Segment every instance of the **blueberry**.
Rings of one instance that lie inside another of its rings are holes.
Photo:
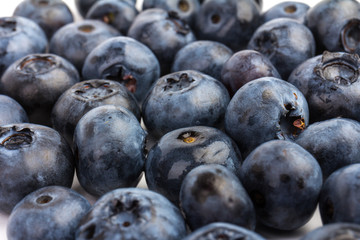
[[[331,173],[340,168],[355,163],[360,163],[360,123],[350,119],[337,118],[311,124],[296,138],[296,143],[300,145],[312,154],[320,164],[324,178],[327,178]]]
[[[236,145],[231,138],[218,129],[210,127],[200,126],[193,126],[174,130],[163,136],[150,150],[145,163],[145,177],[148,188],[160,193],[165,196],[171,201],[177,205],[179,204],[179,194],[182,182],[188,172],[199,165],[208,164],[220,164],[231,170],[235,175],[240,176],[240,170],[242,159],[241,155]]]
[[[245,239],[248,240],[266,240],[262,236],[248,229],[233,224],[220,222],[215,222],[217,223],[212,223],[204,226],[198,229],[191,233],[185,238],[182,240],[218,240],[222,239],[233,240]]]
[[[24,123],[29,121],[28,118],[27,114],[23,107],[14,99],[6,95],[1,95],[0,93],[0,126],[3,125],[14,123]]]
[[[329,52],[325,51],[323,54],[309,59],[304,62],[295,69],[289,77],[288,81],[297,87],[305,96],[309,105],[310,117],[311,122],[320,121],[341,116],[341,117],[350,118],[360,121],[360,109],[358,108],[360,99],[358,94],[360,86],[359,73],[360,61],[358,55],[341,52]]]
[[[359,51],[358,47],[360,42],[359,36],[360,30],[360,3],[355,0],[341,0],[343,1],[335,0],[321,0],[314,6],[309,9],[306,16],[305,21],[306,26],[308,26],[313,33],[316,40],[319,50],[338,51],[342,52],[344,51],[352,53]]]
[[[235,53],[224,63],[220,73],[220,77],[219,79],[227,88],[231,97],[235,94],[238,89],[248,82],[255,79],[263,77],[270,77],[281,78],[277,70],[267,57],[261,53],[257,51],[253,50],[242,50]]]
[[[90,211],[82,220],[76,233],[76,240],[89,239],[99,239],[106,240],[121,239],[125,240],[140,239],[146,240],[155,239],[180,240],[186,235],[186,229],[184,220],[179,210],[164,197],[161,195],[146,189],[136,188],[120,188],[112,191],[104,195],[95,203]]]
[[[68,188],[59,186],[49,186],[37,190],[29,194],[16,205],[9,218],[7,226],[7,234],[8,240],[32,239],[35,240],[47,239],[60,240],[70,240],[74,239],[76,228],[80,221],[90,209],[91,206],[87,199],[78,193]]]
[[[65,2],[61,0],[24,0],[19,3],[14,11],[13,16],[20,16],[31,19],[39,25],[44,31],[48,39],[51,39],[52,35],[60,28],[65,25],[74,21],[73,15],[71,11]]]
[[[49,50],[50,52],[58,55],[63,57],[72,63],[78,70],[81,73],[84,61],[89,53],[98,45],[104,41],[112,37],[119,36],[120,34],[116,29],[106,24],[96,20],[83,20],[67,24],[58,30],[53,36],[50,41]]]
[[[102,21],[107,24],[117,29],[121,34],[126,35],[129,28],[132,23],[137,15],[138,15],[138,11],[133,0],[121,0],[123,1],[115,0],[102,0],[94,3],[87,13],[86,16],[87,19],[96,19]]]
[[[360,226],[359,224],[349,223],[331,223],[333,224],[329,224],[323,225],[312,230],[308,232],[299,239],[302,240],[335,240],[346,239],[351,240],[351,239],[355,240],[360,238]]]
[[[231,100],[227,108],[225,116],[225,129],[228,135],[236,141],[242,154],[246,156],[255,148],[262,143],[273,139],[292,140],[304,129],[309,125],[309,117],[308,106],[305,98],[299,90],[291,84],[283,80],[272,77],[264,77],[249,82],[238,90]]]
[[[143,1],[142,9],[145,10],[145,9],[154,8],[161,8],[168,11],[173,11],[177,12],[178,16],[186,22],[191,26],[194,26],[195,22],[195,18],[200,8],[200,1],[198,0],[145,0],[147,1]]]
[[[164,76],[158,79],[151,90],[148,93],[142,105],[143,120],[146,127],[150,134],[157,138],[172,130],[183,127],[204,125],[202,126],[221,127],[227,106],[230,100],[230,98],[226,89],[221,82],[207,75],[197,71],[191,70],[186,70],[172,73]]]
[[[6,68],[12,64],[16,60],[29,54],[36,53],[44,53],[47,49],[48,43],[47,38],[43,30],[33,21],[23,17],[15,16],[13,17],[1,17],[0,20],[0,78],[6,69]]]
[[[190,228],[193,230],[214,222],[227,222],[241,226],[251,230],[255,230],[256,222],[255,210],[252,202],[245,189],[236,175],[224,166],[216,164],[210,164],[208,165],[200,165],[189,172],[184,179],[181,186],[179,199],[181,208],[185,216],[186,221]]]
[[[219,80],[221,76],[221,70],[225,62],[232,56],[233,52],[225,45],[221,43],[213,41],[199,40],[200,41],[195,41],[186,45],[177,52],[172,65],[171,72],[174,72],[186,70],[196,70],[211,76],[214,78]]]
[[[283,1],[273,6],[266,11],[262,13],[262,21],[265,22],[269,21],[276,18],[284,18],[282,17],[298,20],[299,22],[304,24],[305,20],[305,17],[310,7],[308,4],[302,2],[292,1]]]
[[[77,10],[83,18],[84,17],[85,17],[87,13],[93,4],[94,4],[100,0],[75,0],[75,6]]]
[[[24,197],[28,194],[42,187],[53,185],[58,185],[67,187],[71,187],[74,175],[74,163],[73,154],[70,147],[58,132],[51,128],[39,125],[27,123],[14,124],[4,125],[0,127],[0,174],[2,177],[0,188],[0,212],[10,213],[13,207]]]
[[[51,118],[53,127],[63,135],[69,143],[73,144],[73,135],[76,125],[82,116],[93,108],[104,105],[112,105],[123,106],[132,112],[140,122],[141,114],[140,109],[135,98],[124,86],[117,82],[109,80],[97,79],[93,79],[91,80],[83,81],[75,84],[63,93],[56,102],[52,110]]]
[[[52,109],[55,103],[62,93],[72,86],[80,81],[80,78],[77,70],[69,61],[59,56],[52,54],[45,53],[43,54],[32,54],[24,56],[16,61],[7,68],[2,77],[0,83],[0,91],[18,101],[24,108],[28,114],[30,121],[34,123],[51,126],[51,122],[50,118]]]
[[[228,46],[234,51],[238,51],[245,48],[253,33],[260,23],[260,11],[259,7],[254,0],[207,0],[202,4],[199,12],[196,18],[196,26],[194,31],[198,40],[211,40],[220,42]]]
[[[341,168],[332,173],[325,181],[322,188],[319,201],[319,207],[321,219],[323,224],[327,224],[331,223],[342,222],[355,223],[360,224],[360,212],[358,209],[358,201],[360,194],[358,190],[358,187],[360,183],[360,163],[356,163]]]
[[[103,42],[90,52],[86,59],[82,70],[82,74],[85,79],[93,79],[97,78],[102,79],[107,79],[120,82],[131,92],[133,93],[138,101],[142,102],[144,97],[153,84],[160,77],[160,65],[155,55],[148,47],[136,40],[129,37],[124,37],[120,36],[111,38]]]
[[[294,68],[309,58],[314,57],[316,48],[315,41],[311,31],[307,27],[296,20],[287,18],[277,18],[266,22],[256,29],[249,42],[248,47],[250,49],[255,50],[267,56],[281,75],[282,79],[286,80]]]
[[[170,73],[172,63],[176,53],[187,44],[196,40],[195,36],[187,23],[180,19],[177,13],[172,11],[168,11],[158,8],[151,8],[143,11],[135,18],[128,31],[128,36],[141,42],[150,48],[154,53],[159,61],[161,70],[161,76]]]
[[[322,185],[322,174],[320,166],[314,157],[299,145],[290,141],[278,140],[273,140],[262,144],[255,149],[243,162],[242,169],[241,181],[251,198],[255,208],[258,222],[270,228],[281,230],[294,230],[304,225],[310,220],[316,209]]]
[[[135,187],[140,180],[144,166],[145,158],[144,154],[146,133],[142,128],[137,118],[130,111],[123,107],[110,105],[103,105],[95,108],[86,113],[78,122],[74,134],[74,144],[76,160],[76,171],[79,182],[84,189],[89,193],[96,196],[100,196],[111,190],[122,187]]]

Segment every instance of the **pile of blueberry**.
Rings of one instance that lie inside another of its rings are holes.
[[[24,0],[17,6],[12,17],[0,17],[0,212],[8,215],[7,236],[9,240],[26,239],[116,239],[165,240],[265,239],[257,229],[264,228],[281,232],[295,231],[309,222],[318,206],[323,226],[305,234],[301,240],[360,239],[360,57],[360,3],[356,0],[321,0],[312,7],[299,2],[285,1],[263,12],[261,0],[144,0],[140,10],[135,0],[74,0],[82,20],[74,21],[74,15],[63,0]],[[90,201],[74,189],[73,178],[94,201]],[[146,189],[138,184],[142,178],[146,180]]]

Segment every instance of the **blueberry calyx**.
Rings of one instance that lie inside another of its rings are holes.
[[[285,27],[281,27],[279,28],[274,28],[270,31],[266,31],[257,38],[255,40],[256,46],[254,50],[255,50],[262,53],[268,57],[269,58],[271,58],[276,52],[277,47],[278,49],[278,40],[276,34],[272,31],[275,31],[280,30],[281,32],[280,28],[284,28]]]
[[[292,14],[296,12],[297,10],[297,9],[296,5],[289,5],[284,7],[284,12],[289,13],[287,14]]]
[[[114,23],[115,19],[115,13],[111,12],[106,13],[104,16],[103,14],[102,21],[105,22],[106,24],[110,24]]]
[[[12,127],[2,127],[0,130],[0,139],[1,143],[0,145],[10,150],[14,150],[28,146],[32,143],[34,139],[33,137],[34,133],[28,128],[18,129],[14,126]]]
[[[51,196],[47,195],[41,195],[43,196],[39,196],[36,200],[36,203],[42,205],[46,204],[52,201],[53,199]]]
[[[38,0],[40,1],[36,1],[36,4],[39,6],[45,6],[49,5],[49,0]]]
[[[178,8],[183,12],[188,12],[190,10],[190,6],[188,2],[189,1],[184,0],[180,0],[178,3]]]
[[[102,76],[104,79],[116,81],[120,83],[126,87],[131,93],[135,93],[135,92],[137,88],[137,82],[136,78],[132,75],[130,71],[127,70],[127,68],[120,64],[115,64],[105,69]]]
[[[346,52],[354,53],[354,52],[358,51],[358,46],[360,42],[360,19],[354,18],[347,21],[347,22],[343,27],[341,31],[341,43],[343,47]]]
[[[195,79],[191,78],[188,74],[184,73],[182,73],[178,79],[174,78],[166,78],[166,84],[163,88],[164,91],[173,91],[171,92],[181,91],[188,88],[191,84],[191,83],[195,81]]]
[[[315,73],[320,77],[325,80],[333,82],[337,84],[347,86],[352,84],[357,81],[359,77],[359,72],[360,64],[359,55],[355,54],[336,52],[331,52],[325,51],[322,56],[321,62],[318,66],[314,68]]]
[[[10,35],[12,33],[17,31],[17,21],[13,18],[9,17],[11,18],[4,18],[0,20],[0,37],[4,37]]]
[[[37,55],[31,55],[31,56],[24,58],[24,60],[19,63],[19,65],[15,68],[19,71],[21,71],[28,74],[41,74],[50,71],[58,66],[57,62],[53,56],[47,55],[41,55],[43,56]]]
[[[113,89],[112,89],[110,84],[107,82],[87,82],[79,86],[79,88],[74,90],[75,97],[79,98],[79,99],[84,101],[91,100],[96,100],[105,99],[114,95],[118,92]]]
[[[280,119],[279,123],[280,129],[277,133],[275,139],[285,140],[286,139],[293,139],[301,133],[306,127],[305,120],[302,116],[299,116],[295,113],[296,109],[294,105],[289,103],[288,104],[284,104],[285,109],[288,110],[286,114],[280,117]],[[294,94],[295,96],[296,98],[296,94]]]
[[[95,28],[93,25],[87,24],[85,24],[80,26],[79,25],[78,29],[80,32],[89,33],[93,32]]]
[[[181,20],[177,12],[173,11],[168,11],[168,15],[167,19],[173,23],[175,27],[175,31],[179,34],[186,35],[190,32],[190,29],[183,20]]]
[[[177,139],[178,139],[188,144],[193,143],[197,141],[200,135],[200,133],[193,131],[187,131],[189,132],[184,132],[179,135]]]

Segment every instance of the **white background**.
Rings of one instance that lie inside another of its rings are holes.
[[[321,225],[320,217],[317,211],[314,216],[308,224],[294,232],[285,232],[264,230],[260,230],[260,232],[265,238],[270,239],[288,239],[286,240],[294,239],[298,239],[302,235],[307,232]],[[1,0],[0,9],[0,17],[11,16],[13,12],[16,7],[22,0]],[[1,215],[0,213],[0,240],[6,240],[6,230],[7,216]],[[75,21],[79,20],[80,18],[75,6],[74,0],[64,0],[72,11],[75,17]],[[263,0],[263,11],[267,10],[272,6],[284,1],[282,0]],[[318,1],[303,0],[302,2],[306,3],[310,6],[314,6]],[[137,6],[141,6],[141,0],[139,0]]]

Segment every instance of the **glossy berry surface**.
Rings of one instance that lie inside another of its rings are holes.
[[[118,30],[121,34],[126,35],[130,26],[138,14],[138,10],[136,8],[134,0],[121,0],[123,1],[115,0],[102,0],[95,2],[92,6],[88,11],[86,15],[86,19],[94,19],[99,20],[109,25]]]
[[[253,151],[243,162],[241,180],[252,200],[256,211],[257,221],[271,228],[281,230],[294,230],[306,224],[313,215],[316,209],[322,185],[322,174],[320,166],[314,157],[299,145],[289,141],[279,140],[273,140],[262,144]]]
[[[205,164],[219,164],[225,166],[239,177],[242,159],[241,155],[236,145],[233,140],[221,131],[215,128],[202,126],[195,126],[175,130],[170,132],[165,135],[150,150],[145,165],[145,177],[148,188],[160,193],[178,205],[179,200],[179,194],[182,182],[187,173],[197,166]]]
[[[0,83],[0,92],[13,98],[21,104],[27,112],[31,122],[50,126],[51,122],[50,117],[52,108],[55,103],[62,93],[72,86],[80,81],[80,78],[77,70],[69,61],[57,55],[45,53],[43,54],[31,54],[21,58],[16,61],[7,68],[2,77]]]
[[[360,123],[351,119],[339,118],[336,118],[310,124],[296,139],[296,143],[300,145],[312,154],[318,161],[321,167],[324,179],[328,177],[333,172],[342,167],[356,163],[360,163]]]
[[[80,221],[90,209],[91,206],[87,199],[75,191],[65,187],[57,186],[49,186],[37,190],[29,194],[16,205],[10,216],[7,226],[7,234],[8,240],[18,240],[26,238],[36,240],[46,239],[61,240],[70,240],[74,239],[76,228]]]
[[[140,120],[141,115],[139,107],[135,98],[124,86],[117,82],[109,80],[97,79],[91,79],[93,80],[82,81],[72,86],[61,95],[53,107],[51,116],[53,127],[65,137],[69,143],[73,143],[73,135],[76,125],[82,116],[93,108],[103,105],[107,105],[109,104],[122,106],[128,109]]]
[[[217,240],[221,239],[236,240],[240,239],[253,240],[266,240],[262,236],[250,230],[240,226],[228,223],[220,222],[212,223],[204,226],[198,229],[191,233],[185,238],[183,240],[210,240]]]
[[[148,47],[136,40],[129,37],[123,37],[121,36],[108,39],[91,51],[85,60],[82,72],[83,79],[107,79],[116,81],[122,84],[131,92],[132,92],[138,101],[142,102],[146,94],[153,84],[160,77],[160,67],[159,62],[153,52]]]
[[[65,2],[61,0],[25,0],[18,4],[18,5],[14,11],[13,16],[21,16],[32,20],[38,24],[44,31],[48,39],[50,40],[54,33],[60,28],[65,25],[74,21],[73,15],[71,11]]]
[[[190,228],[194,230],[211,223],[216,222],[227,222],[241,226],[254,231],[256,224],[256,218],[254,206],[248,194],[237,176],[225,167],[217,164],[210,164],[208,165],[201,165],[191,170],[184,179],[181,186],[179,199],[181,208],[185,216],[186,221]]]
[[[360,222],[360,212],[356,206],[357,206],[360,193],[357,190],[359,185],[360,163],[355,163],[357,164],[352,164],[339,169],[332,173],[325,181],[322,188],[319,201],[319,207],[322,223],[324,224],[340,222],[356,223],[359,224]]]
[[[120,239],[126,240],[137,239],[145,239],[143,240],[157,239],[180,240],[186,235],[186,229],[184,220],[179,210],[164,197],[161,195],[146,189],[136,188],[120,188],[112,191],[102,196],[93,206],[91,210],[82,220],[76,233],[76,239],[80,240],[85,239],[101,239],[105,240]]]
[[[316,47],[315,40],[311,31],[305,26],[296,20],[287,18],[277,18],[266,22],[256,29],[249,42],[248,47],[250,49],[258,51],[268,57],[280,74],[282,79],[286,80],[293,70],[300,64],[307,59],[315,56]]]
[[[51,128],[39,125],[27,123],[14,124],[4,125],[0,127],[0,174],[2,178],[0,189],[0,211],[9,214],[14,206],[24,197],[28,194],[42,187],[53,185],[59,185],[67,187],[71,187],[74,175],[74,163],[73,154],[70,147],[58,132]]]
[[[174,61],[172,65],[171,71],[174,72],[186,70],[196,70],[205,74],[209,75],[218,80],[220,79],[221,75],[220,76],[221,70],[224,64],[233,54],[232,50],[225,45],[218,42],[212,41],[198,40],[200,41],[195,41],[186,45],[177,52],[175,56]]]
[[[235,94],[237,90],[247,83],[258,78],[265,77],[270,77],[281,78],[281,77],[277,70],[271,62],[266,56],[259,52],[254,50],[242,50],[235,53],[224,63],[220,73],[220,77],[219,79],[227,88],[231,97]]]
[[[255,1],[251,0],[208,0],[203,2],[196,17],[196,26],[194,31],[198,40],[211,40],[220,42],[230,47],[234,52],[245,48],[252,35],[260,23],[260,10]]]
[[[12,64],[16,60],[29,54],[36,53],[44,53],[47,49],[48,43],[47,38],[43,30],[39,26],[38,24],[31,20],[23,17],[17,16],[12,17],[0,17],[0,49],[2,54],[0,56],[0,78],[6,69],[6,68]],[[21,46],[17,45],[21,42]]]
[[[323,225],[314,229],[314,230],[310,231],[300,238],[300,240],[336,240],[345,239],[354,240],[360,238],[360,226],[359,224],[351,223],[328,223],[330,224]]]
[[[178,50],[179,50],[186,45],[196,40],[194,33],[188,24],[182,20],[180,18],[176,12],[169,11],[159,8],[151,8],[143,11],[135,18],[128,31],[128,36],[141,42],[150,48],[154,53],[159,61],[161,70],[161,76],[170,73],[171,65]]]
[[[29,121],[28,118],[27,114],[23,107],[14,99],[6,95],[4,95],[0,94],[0,125],[4,125],[14,123],[24,123]]]
[[[78,69],[79,73],[81,73],[84,61],[89,53],[97,46],[104,41],[112,37],[120,36],[120,34],[117,30],[110,26],[106,24],[96,20],[84,20],[71,23],[67,24],[58,30],[53,36],[50,41],[49,46],[49,51],[53,53],[63,57],[69,61]]]
[[[294,140],[309,123],[309,114],[307,102],[303,94],[295,87],[291,84],[283,80],[272,77],[264,77],[249,82],[238,90],[231,100],[227,108],[225,116],[225,129],[228,135],[236,141],[242,154],[246,156],[254,149],[262,143],[275,139],[288,140]]]
[[[141,178],[145,160],[145,156],[144,151],[145,147],[146,133],[142,128],[137,118],[130,111],[123,107],[111,105],[103,105],[95,108],[91,110],[82,117],[77,124],[74,134],[74,147],[76,155],[76,170],[78,179],[82,187],[88,192],[96,196],[100,196],[111,190],[122,187],[136,187]]]
[[[157,80],[153,87],[148,93],[142,105],[143,120],[146,127],[150,134],[158,138],[168,132],[182,127],[197,126],[205,126],[218,127],[222,125],[226,109],[230,99],[228,92],[222,83],[210,76],[194,70],[186,70],[169,74],[162,77]]]
[[[288,81],[297,87],[305,96],[309,106],[310,116],[310,122],[320,121],[341,116],[341,117],[350,118],[360,121],[360,109],[358,108],[360,99],[358,93],[360,85],[359,76],[359,72],[360,60],[358,55],[341,52],[329,52],[325,51],[323,54],[307,60],[297,67],[290,76]]]

